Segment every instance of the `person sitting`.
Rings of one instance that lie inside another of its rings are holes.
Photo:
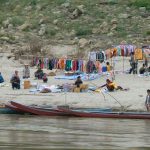
[[[19,89],[20,89],[20,77],[19,79],[18,71],[16,70],[14,75],[12,77],[10,81],[12,85],[12,89],[16,89],[14,88]]]
[[[106,86],[109,92],[110,91],[119,90],[119,89],[122,90],[124,89],[120,86],[117,86],[115,83],[108,79],[106,81],[106,84],[103,85],[99,88],[101,88]]]
[[[139,68],[139,73],[142,74],[144,74],[146,71],[146,67],[144,63],[140,69]]]
[[[0,83],[3,83],[4,81],[4,79],[0,71]]]
[[[81,87],[79,86],[83,83],[80,76],[78,76],[76,82],[75,80],[75,84],[77,87]]]
[[[44,74],[42,69],[39,67],[38,66],[38,70],[33,74],[35,74],[35,78],[42,79]]]
[[[44,83],[47,83],[48,80],[47,75],[45,72],[42,78]]]
[[[30,78],[30,70],[28,64],[25,64],[23,71],[23,78],[25,79],[26,78]]]

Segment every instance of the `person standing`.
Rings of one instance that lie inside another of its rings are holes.
[[[145,104],[147,111],[150,112],[150,88],[149,90],[148,88],[147,93]]]
[[[131,67],[129,73],[130,75],[133,71],[133,74],[137,74],[138,62],[139,61],[135,59],[134,52],[131,53],[130,63]]]
[[[25,79],[26,78],[30,78],[30,70],[28,64],[25,64],[23,71],[23,78]]]

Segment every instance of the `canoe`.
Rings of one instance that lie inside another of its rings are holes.
[[[144,112],[104,112],[94,113],[79,111],[75,111],[67,109],[65,109],[61,108],[60,111],[70,114],[70,116],[82,117],[95,118],[111,118],[126,119],[150,119],[150,113]]]
[[[21,111],[24,112],[30,113],[35,115],[52,116],[64,116],[81,117],[98,118],[110,118],[127,119],[150,119],[150,113],[144,112],[116,112],[106,111],[92,112],[82,111],[70,109],[58,108],[60,107],[53,109],[55,108],[49,108],[51,109],[46,108],[36,107],[28,106],[24,105],[11,101],[9,107],[12,106],[13,106],[13,109],[16,109]]]
[[[62,113],[59,109],[60,107],[60,109],[63,108],[67,108],[69,109],[69,106],[65,105],[63,106],[59,106],[56,108],[55,108],[51,106],[39,106],[33,105],[27,106],[16,102],[10,101],[9,103],[5,104],[6,107],[15,111],[23,113],[23,112],[25,113],[29,113],[37,115],[51,115],[49,116],[53,115],[51,116],[55,115],[53,116],[58,115],[66,115],[66,113]],[[110,108],[70,108],[72,110],[77,111],[81,112],[79,111],[90,112],[101,112],[105,111],[110,112],[113,110]],[[68,112],[67,115],[68,116],[69,116]]]

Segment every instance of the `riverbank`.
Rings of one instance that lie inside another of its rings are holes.
[[[14,71],[18,69],[20,77],[22,77],[22,71],[24,66],[18,62],[13,60],[13,58],[7,59],[8,54],[4,52],[1,56],[0,62],[1,66],[0,65],[0,70],[5,80],[5,85],[0,87],[1,93],[0,99],[0,103],[5,103],[10,100],[16,101],[20,103],[26,104],[49,105],[62,105],[67,104],[74,107],[100,107],[104,108],[105,107],[121,109],[122,107],[126,110],[146,111],[144,104],[146,96],[146,91],[149,87],[150,77],[140,77],[139,75],[127,74],[123,72],[130,68],[129,62],[129,58],[124,58],[124,63],[122,57],[117,57],[115,61],[115,68],[116,72],[115,77],[115,82],[124,88],[129,88],[129,91],[121,91],[97,93],[90,92],[82,93],[75,93],[71,92],[65,93],[33,93],[29,92],[29,89],[23,89],[23,79],[22,81],[21,90],[12,90],[10,82],[10,78]],[[91,81],[83,81],[90,86],[100,86],[104,84],[106,79],[111,77],[107,75],[104,75],[99,78]],[[47,85],[60,85],[66,83],[74,83],[74,80],[63,80],[57,79],[53,76],[49,76]],[[30,82],[42,85],[43,83],[42,81],[34,79],[34,73],[37,67],[30,68],[31,74]],[[44,69],[44,72],[50,72],[50,70]],[[63,73],[58,70],[56,73],[57,74]],[[139,62],[139,68],[142,64],[142,62]]]

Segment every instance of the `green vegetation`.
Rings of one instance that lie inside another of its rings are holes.
[[[83,26],[82,26],[76,29],[76,36],[80,36],[89,35],[93,32],[92,31],[89,27]]]
[[[150,10],[150,0],[133,0],[129,5],[130,7],[130,5],[138,7],[146,7],[147,10]]]
[[[45,38],[54,38],[60,35],[63,36],[67,35],[83,37],[94,36],[106,36],[110,32],[114,33],[111,35],[121,38],[127,38],[127,35],[137,34],[138,33],[141,37],[147,35],[149,37],[150,33],[147,28],[146,29],[149,20],[142,16],[139,10],[139,7],[145,7],[146,11],[144,15],[149,13],[150,7],[150,0],[68,0],[8,0],[0,0],[0,27],[8,28],[8,25],[4,25],[4,21],[9,21],[8,24],[13,24],[14,28],[16,28],[24,24],[29,24],[29,26],[21,31],[25,34],[34,33],[32,34],[37,34],[41,27],[41,24],[45,24],[46,30],[45,35],[44,33]],[[82,13],[74,17],[73,13],[80,8],[84,11]],[[113,30],[111,30],[113,26],[112,20],[116,20],[117,27]],[[130,16],[126,18],[119,18],[119,14],[126,14]],[[139,19],[141,16],[143,20],[141,22]],[[104,24],[107,27],[100,27]],[[94,33],[92,32],[94,28]],[[102,32],[106,30],[106,32]]]
[[[46,29],[46,35],[49,39],[50,38],[55,36],[57,32],[53,27],[50,27]]]
[[[24,23],[24,19],[22,17],[18,16],[13,16],[15,17],[12,17],[11,23],[15,26],[19,26],[23,24]]]
[[[147,30],[146,35],[150,35],[150,31],[148,31]]]

